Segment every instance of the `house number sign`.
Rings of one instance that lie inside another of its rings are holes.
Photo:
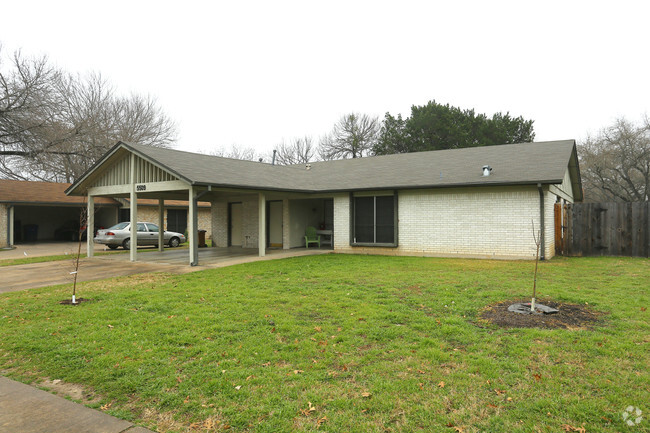
[[[136,191],[140,192],[141,191],[146,191],[146,185],[136,185]]]

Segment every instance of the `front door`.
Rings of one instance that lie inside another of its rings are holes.
[[[242,207],[242,203],[229,203],[230,210],[229,215],[229,246],[243,246],[242,225],[242,214],[243,216]]]
[[[283,245],[283,205],[282,201],[268,201],[267,215],[268,227],[267,226],[268,240],[267,245],[272,248],[275,247],[281,248]]]

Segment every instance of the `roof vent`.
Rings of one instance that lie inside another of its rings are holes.
[[[305,166],[306,170],[310,170],[311,168],[311,164],[306,164]]]
[[[483,176],[485,177],[490,176],[491,170],[492,172],[492,167],[491,167],[488,165],[484,165],[482,168],[483,172]]]

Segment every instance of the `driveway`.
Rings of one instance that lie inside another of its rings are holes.
[[[43,241],[16,244],[14,249],[0,249],[0,260],[9,259],[14,259],[26,257],[35,257],[56,255],[73,254],[77,252],[79,246],[77,242]],[[104,251],[106,247],[97,243],[94,247],[94,251]],[[84,241],[81,246],[81,254],[86,256],[86,242]]]
[[[192,267],[187,264],[189,254],[188,250],[176,249],[167,250],[163,253],[153,251],[138,253],[138,262],[129,262],[129,254],[113,254],[81,259],[77,281],[82,282],[143,273],[160,272],[179,274],[263,260],[272,260],[299,256],[332,253],[329,249],[316,249],[268,250],[266,257],[258,257],[256,249],[226,248],[206,248],[199,251],[199,266]],[[72,255],[69,260],[57,261],[0,267],[0,293],[16,291],[61,284],[71,284],[73,280],[72,270],[74,271]]]
[[[71,284],[74,276],[70,273],[74,270],[72,258],[69,260],[0,267],[0,293],[61,284]],[[140,262],[116,261],[92,259],[81,259],[77,282],[105,279],[113,277],[152,272],[162,272],[181,273],[199,270],[188,266],[179,266]]]

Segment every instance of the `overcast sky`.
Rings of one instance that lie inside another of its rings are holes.
[[[280,1],[125,1],[4,1],[0,10],[0,41],[6,54],[20,47],[25,55],[47,55],[53,63],[71,72],[100,71],[119,91],[154,95],[163,109],[179,125],[178,149],[204,152],[236,145],[269,152],[279,142],[306,135],[320,138],[344,113],[357,112],[383,117],[386,112],[408,116],[412,105],[424,105],[430,100],[487,113],[506,112],[535,121],[536,141],[585,138],[622,115],[636,121],[650,111],[649,29],[650,1],[635,1],[483,1]]]

